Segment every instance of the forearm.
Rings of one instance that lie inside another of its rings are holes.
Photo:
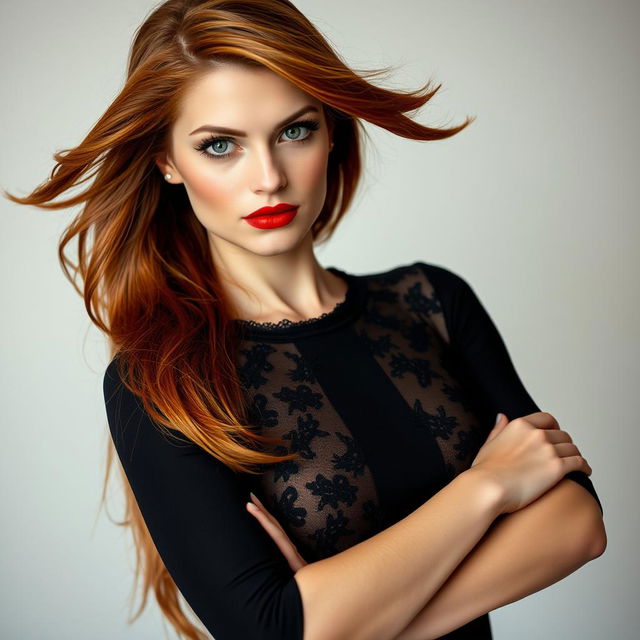
[[[502,490],[482,474],[470,469],[459,475],[419,508],[387,529],[335,555],[302,567],[295,575],[300,591],[304,612],[304,640],[394,640],[442,586],[459,564],[475,546],[502,510]]]
[[[499,518],[494,522],[480,542],[462,562],[442,587],[395,640],[431,640],[460,627],[467,622],[481,615],[538,591],[566,577],[595,556],[594,538],[598,536],[598,518],[592,497],[571,480],[566,478],[525,508]]]

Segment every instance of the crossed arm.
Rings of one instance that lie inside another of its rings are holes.
[[[488,612],[532,594],[560,580],[603,553],[606,548],[607,540],[601,511],[594,497],[583,487],[571,479],[565,478],[536,500],[518,511],[500,516],[492,524],[483,537],[426,605],[394,640],[433,640]],[[250,510],[275,541],[294,572],[306,563],[275,518],[256,500],[259,509]]]
[[[535,501],[521,510],[501,516],[495,521],[481,540],[434,596],[395,640],[432,640],[461,626],[474,618],[538,591],[562,579],[604,552],[606,545],[606,534],[601,513],[594,498],[581,485],[566,477]]]
[[[564,478],[534,502],[515,512],[498,517],[435,594],[394,640],[433,640],[488,612],[541,590],[565,577],[605,551],[606,535],[600,509],[595,499],[586,488],[569,478]],[[417,263],[424,268],[445,311],[452,349],[449,354],[457,356],[451,363],[472,396],[476,399],[479,414],[488,423],[498,410],[509,416],[523,416],[540,410],[523,386],[513,366],[502,338],[474,292],[461,277],[437,266]],[[270,531],[294,568],[299,563],[305,564],[280,527],[274,522]]]

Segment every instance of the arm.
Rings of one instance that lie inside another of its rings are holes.
[[[458,565],[482,537],[501,511],[502,498],[501,489],[486,479],[481,469],[469,469],[456,477],[435,495],[409,515],[383,531],[335,555],[304,566],[295,574],[304,606],[304,640],[392,640],[400,633],[441,587]]]
[[[412,513],[389,528],[333,556],[305,566],[295,574],[271,537],[244,507],[250,493],[241,476],[233,472],[177,431],[181,444],[169,440],[154,424],[138,399],[119,382],[114,360],[105,372],[104,391],[110,430],[120,459],[151,536],[166,567],[190,607],[217,640],[255,638],[269,640],[392,640],[407,626],[482,537],[502,509],[502,490],[479,469],[466,470]]]
[[[565,577],[604,552],[606,545],[606,534],[601,524],[600,512],[591,497],[575,483],[565,478],[534,502],[519,511],[501,516],[497,519],[480,542],[458,567],[443,586],[395,640],[432,640],[458,628],[474,618],[543,589]],[[601,531],[596,545],[589,532],[595,528]]]
[[[442,336],[449,345],[447,365],[465,388],[474,406],[474,410],[479,419],[484,439],[492,428],[498,411],[506,414],[510,420],[541,410],[528,393],[515,369],[505,344],[496,326],[472,288],[462,277],[441,266],[417,261],[416,266],[421,269],[434,289],[436,298],[435,303],[442,309],[448,335]],[[589,475],[580,471],[573,471],[564,476],[580,485],[592,496],[592,500],[602,514],[602,505]]]
[[[561,579],[604,551],[606,543],[602,506],[589,476],[581,472],[570,472],[563,480],[532,504],[517,512],[502,516],[491,526],[487,534],[459,566],[442,588],[399,636],[397,640],[427,640],[459,627],[478,616],[539,590]],[[483,424],[490,425],[496,412],[501,411],[512,418],[540,410],[528,394],[515,370],[503,341],[490,317],[469,285],[457,275],[441,267],[417,262],[434,288],[437,300],[444,315],[447,330],[442,337],[450,346],[450,366],[467,387]]]
[[[165,436],[152,421],[137,397],[121,384],[114,359],[107,368],[103,382],[104,395],[110,431],[119,457],[152,539],[166,567],[181,593],[207,630],[218,640],[237,640],[241,638],[259,638],[263,640],[300,640],[302,636],[302,605],[293,575],[281,553],[244,507],[249,491],[240,477],[177,431],[178,442]]]

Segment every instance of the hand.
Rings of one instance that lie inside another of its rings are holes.
[[[265,509],[263,505],[255,495],[251,493],[252,502],[246,503],[246,508],[260,523],[275,542],[287,560],[290,567],[295,574],[302,566],[308,564],[302,557],[277,520]]]
[[[561,430],[555,418],[547,412],[537,412],[518,418],[510,422],[503,415],[494,427],[472,463],[471,468],[486,473],[504,489],[504,503],[502,513],[510,513],[526,506],[535,500],[556,484],[570,471],[578,470],[590,475],[592,470],[566,431]]]

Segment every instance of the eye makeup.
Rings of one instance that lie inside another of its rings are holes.
[[[225,159],[231,156],[232,152],[214,154],[207,152],[208,148],[219,142],[234,143],[234,138],[226,136],[210,136],[197,145],[195,149],[207,158],[220,159]],[[306,137],[299,139],[290,139],[286,141],[301,144],[308,142],[313,137],[313,133],[319,129],[320,123],[318,120],[308,119],[306,120],[300,120],[290,124],[283,128],[282,132],[299,127],[308,129],[309,133]]]

